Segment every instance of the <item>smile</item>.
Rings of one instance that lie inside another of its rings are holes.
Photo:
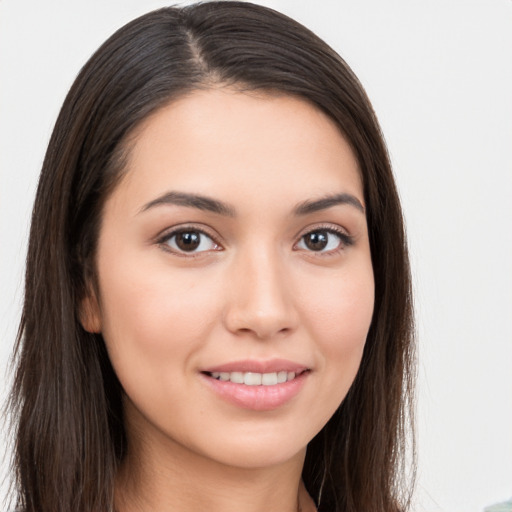
[[[268,362],[240,361],[201,371],[203,381],[213,393],[223,400],[239,408],[257,411],[271,411],[282,407],[289,403],[298,395],[308,379],[312,369],[287,361],[275,360]]]
[[[245,372],[239,372],[235,371],[233,372],[213,372],[209,375],[213,378],[225,382],[229,381],[236,384],[243,384],[247,386],[274,386],[291,381],[297,377],[295,372],[282,371],[267,373]]]

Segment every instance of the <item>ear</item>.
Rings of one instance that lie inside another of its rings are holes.
[[[87,294],[80,302],[79,311],[79,319],[82,326],[85,330],[91,333],[101,333],[101,317],[99,304],[95,293],[90,288]]]

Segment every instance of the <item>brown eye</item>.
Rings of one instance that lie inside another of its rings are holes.
[[[172,233],[162,242],[175,252],[182,253],[198,253],[217,249],[218,245],[207,235],[201,231],[197,230],[184,230]]]
[[[198,248],[200,244],[200,234],[196,232],[186,232],[175,235],[176,245],[180,250],[187,251],[192,251]]]
[[[303,235],[296,247],[302,250],[321,253],[329,253],[353,244],[353,238],[347,234],[331,229],[317,229]]]
[[[325,231],[317,231],[309,233],[303,237],[305,246],[309,249],[313,251],[319,251],[324,250],[328,243],[328,237],[329,233]]]

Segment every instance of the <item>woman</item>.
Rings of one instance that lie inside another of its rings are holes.
[[[388,158],[375,116],[359,82],[338,55],[308,30],[275,11],[246,3],[213,2],[152,12],[123,27],[102,46],[80,72],[63,105],[44,162],[33,213],[27,264],[25,301],[17,351],[18,365],[12,401],[17,423],[15,462],[19,508],[27,511],[244,510],[396,511],[406,509],[409,490],[403,486],[405,431],[412,391],[412,312],[408,260],[401,212]]]

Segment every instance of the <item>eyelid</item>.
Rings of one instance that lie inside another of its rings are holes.
[[[321,256],[327,256],[336,254],[346,248],[352,246],[355,242],[355,237],[349,233],[346,229],[336,224],[323,223],[315,225],[311,225],[303,229],[298,236],[298,240],[294,245],[294,250],[304,250],[295,248],[306,235],[319,231],[326,231],[339,237],[341,246],[334,250],[328,251],[304,251],[314,255]]]
[[[155,238],[155,242],[164,250],[178,256],[189,257],[189,258],[198,257],[210,252],[224,250],[223,244],[219,240],[220,237],[211,233],[211,230],[207,229],[203,226],[199,226],[194,224],[186,223],[187,224],[182,224],[168,228],[159,233]],[[215,249],[196,252],[179,251],[172,248],[166,243],[169,239],[181,233],[187,232],[188,231],[195,231],[211,239],[217,247]]]

